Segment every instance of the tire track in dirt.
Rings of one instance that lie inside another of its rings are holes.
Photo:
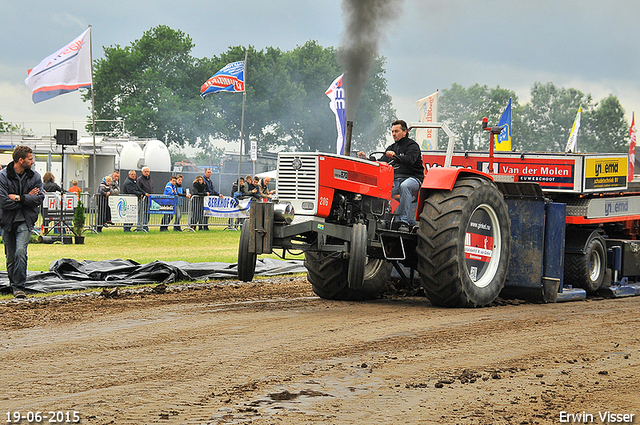
[[[0,313],[27,320],[22,328],[10,319],[0,346],[0,361],[8,366],[0,384],[0,404],[8,410],[76,409],[83,414],[83,423],[107,424],[176,423],[325,423],[403,422],[468,423],[557,423],[559,409],[578,411],[600,408],[638,410],[639,402],[631,389],[640,387],[637,376],[640,345],[637,335],[640,299],[604,300],[548,305],[510,305],[481,309],[457,310],[432,308],[424,298],[386,299],[364,303],[324,301],[311,296],[304,281],[287,279],[244,286],[178,291],[160,295],[123,294],[122,299],[94,299],[90,297],[37,307],[0,306]],[[622,402],[615,395],[626,394],[629,401]]]

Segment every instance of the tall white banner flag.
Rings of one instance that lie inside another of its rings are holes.
[[[32,92],[32,99],[35,104],[62,94],[91,86],[92,78],[92,70],[90,44],[90,27],[77,38],[40,62],[37,66],[30,70],[25,82]]]
[[[330,99],[329,107],[334,113],[336,117],[337,135],[337,143],[336,150],[337,154],[344,155],[344,145],[346,129],[346,109],[345,92],[342,85],[343,73],[333,81],[325,93]]]
[[[575,152],[577,145],[577,140],[578,132],[580,127],[581,111],[581,107],[579,107],[577,114],[572,127],[566,147],[565,152]]]
[[[427,123],[437,122],[438,102],[438,95],[439,91],[436,92],[416,102],[420,112],[420,122],[429,122]],[[427,150],[433,150],[438,149],[438,129],[416,129],[416,140],[422,149]]]

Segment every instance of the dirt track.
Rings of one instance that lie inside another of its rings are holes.
[[[285,277],[240,285],[236,282],[168,287],[166,293],[126,292],[110,298],[98,294],[0,303],[0,360],[4,366],[0,382],[0,421],[5,423],[8,411],[33,412],[67,411],[78,411],[83,424],[296,424],[311,423],[366,424],[440,423],[448,424],[557,424],[568,418],[561,413],[594,415],[592,423],[602,423],[598,412],[633,415],[633,423],[640,423],[640,297],[614,300],[601,299],[549,305],[506,303],[495,307],[471,310],[434,308],[422,297],[389,298],[363,303],[326,301],[313,296],[306,279]]]

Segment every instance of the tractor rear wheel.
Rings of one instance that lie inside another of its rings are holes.
[[[312,285],[314,293],[323,299],[354,301],[376,299],[384,289],[389,279],[391,272],[391,263],[382,259],[374,259],[368,258],[364,267],[364,280],[361,289],[351,289],[348,284],[348,277],[349,261],[338,256],[340,254],[312,251],[306,251],[304,264],[308,271],[307,278]]]
[[[245,219],[244,223],[243,223],[240,236],[238,252],[238,262],[237,266],[239,279],[245,282],[249,282],[253,279],[256,265],[257,255],[254,253],[249,253],[249,244],[250,230],[249,219]]]
[[[423,211],[420,216],[417,251],[418,255],[418,269],[423,287],[431,303],[438,306],[451,307],[479,307],[491,304],[498,296],[504,285],[508,269],[510,250],[510,222],[507,208],[502,195],[491,181],[477,176],[465,176],[458,180],[451,191],[440,190],[432,192],[425,202]]]
[[[606,249],[606,243],[603,237],[595,231],[589,237],[585,245],[584,253],[565,253],[564,283],[577,287],[583,288],[589,294],[595,293],[603,283],[607,266]]]

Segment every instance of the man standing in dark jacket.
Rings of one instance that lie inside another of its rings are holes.
[[[138,200],[138,213],[142,206],[145,196],[148,196],[148,194],[138,187],[137,183],[136,174],[136,170],[130,170],[127,177],[124,182],[122,188],[122,194],[127,194],[136,196]],[[124,232],[130,232],[132,227],[131,224],[124,224]],[[140,212],[137,216],[140,217]],[[138,223],[140,223],[139,218],[138,219]]]
[[[2,214],[3,241],[5,249],[7,273],[13,293],[16,298],[26,298],[25,288],[27,269],[27,249],[31,232],[38,217],[39,209],[44,199],[44,192],[40,175],[30,168],[34,163],[32,149],[26,146],[17,146],[13,153],[13,161],[0,171],[0,207]]]
[[[206,196],[215,196],[222,197],[224,196],[217,191],[216,190],[211,179],[212,171],[210,168],[206,168],[204,175],[204,181],[207,187]],[[202,230],[209,230],[208,225],[208,216],[204,216],[203,219],[204,225]]]
[[[422,183],[424,176],[424,168],[421,151],[419,145],[412,139],[408,137],[408,126],[404,120],[397,120],[392,123],[392,135],[394,143],[386,148],[385,155],[379,160],[388,163],[394,167],[394,181],[392,193],[393,196],[400,195],[399,204],[395,211],[401,226],[401,230],[408,230],[410,226],[415,225],[415,221],[409,217],[410,208],[414,195],[419,189]],[[365,152],[358,152],[358,157],[362,158],[366,158]]]
[[[149,199],[148,201],[149,194],[152,194],[154,190],[153,181],[150,175],[150,171],[149,167],[142,167],[142,174],[137,180],[137,184],[140,189],[145,192],[145,196],[142,203],[141,207],[139,210],[139,216],[138,231],[148,231],[149,215],[150,217],[149,208]]]

